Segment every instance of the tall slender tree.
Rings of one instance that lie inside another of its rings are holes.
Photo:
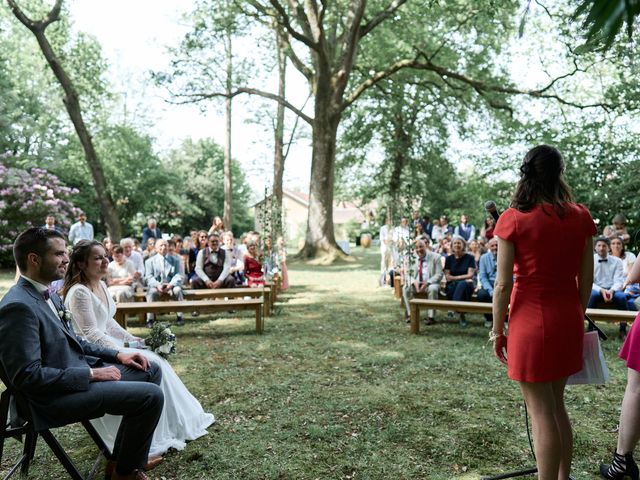
[[[86,161],[93,179],[101,212],[107,226],[109,235],[115,240],[120,238],[122,233],[121,226],[113,200],[108,190],[103,165],[94,147],[92,137],[85,123],[77,91],[71,79],[63,67],[58,56],[52,47],[45,33],[48,26],[59,20],[62,7],[62,0],[57,0],[51,10],[40,20],[33,20],[27,16],[14,0],[6,0],[16,18],[28,29],[33,33],[47,62],[64,92],[63,102],[70,117],[84,151]]]

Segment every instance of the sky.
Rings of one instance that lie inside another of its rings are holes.
[[[121,97],[121,115],[130,118],[143,113],[147,120],[149,133],[157,139],[158,148],[162,151],[178,146],[182,140],[190,137],[196,139],[211,137],[224,146],[224,117],[221,102],[204,110],[196,105],[173,105],[164,101],[169,97],[166,91],[149,84],[149,72],[153,70],[165,70],[171,57],[166,47],[177,45],[189,28],[181,15],[191,10],[194,2],[190,0],[175,1],[171,0],[112,0],[108,2],[97,2],[93,0],[70,0],[69,7],[76,30],[85,32],[97,38],[109,63],[108,77]],[[255,124],[254,113],[246,106],[250,102],[275,110],[275,106],[250,98],[235,98],[232,131],[232,156],[240,162],[251,186],[257,196],[263,196],[265,186],[270,188],[272,181],[272,135],[264,126]],[[285,170],[285,188],[308,190],[311,158],[310,139],[303,139],[290,151]],[[308,94],[307,86],[292,72],[288,81],[288,97],[293,104],[301,107]],[[250,42],[238,47],[251,49]],[[268,90],[272,85],[260,86]],[[294,122],[291,114],[287,120]]]

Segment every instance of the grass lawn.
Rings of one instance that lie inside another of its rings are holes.
[[[218,420],[206,436],[191,443],[182,452],[170,451],[164,463],[149,475],[156,479],[468,479],[534,465],[526,435],[524,411],[517,384],[507,379],[505,369],[493,357],[481,316],[468,316],[471,325],[463,330],[440,314],[436,326],[422,327],[420,336],[411,335],[390,288],[376,288],[378,258],[377,250],[356,249],[354,263],[319,268],[293,262],[290,267],[292,288],[279,298],[278,315],[266,319],[264,336],[256,335],[251,315],[238,317],[204,316],[188,320],[186,327],[175,327],[178,337],[178,353],[170,361],[189,389]],[[598,462],[610,458],[627,371],[615,355],[620,346],[614,325],[603,326],[612,339],[603,344],[612,379],[606,387],[582,386],[568,388],[567,401],[574,427],[575,451],[573,476],[577,479],[597,478]],[[71,454],[87,470],[97,453],[86,436],[76,427],[57,430]],[[39,446],[29,478],[49,479],[66,477],[43,445]],[[16,442],[10,441],[6,458],[16,458]],[[1,290],[13,276],[13,271],[0,279]],[[144,329],[134,328],[136,334],[144,335]]]

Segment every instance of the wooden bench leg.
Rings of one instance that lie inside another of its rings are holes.
[[[127,330],[127,322],[126,315],[120,312],[116,311],[115,318],[116,322],[122,327]]]
[[[271,291],[265,291],[264,294],[264,316],[270,316],[272,312]]]
[[[256,331],[259,335],[263,333],[263,319],[262,315],[263,307],[262,305],[258,305],[256,308],[255,312],[256,318]]]
[[[420,308],[419,304],[415,303],[410,303],[410,311],[411,333],[414,334],[418,334],[420,329]]]

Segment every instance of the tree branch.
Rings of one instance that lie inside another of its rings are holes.
[[[233,98],[241,94],[255,95],[273,100],[281,104],[293,112],[309,124],[313,125],[314,119],[307,115],[300,109],[294,106],[285,99],[278,95],[263,91],[258,89],[246,87],[241,87],[228,94],[221,92],[202,93],[180,94],[172,94],[173,97],[184,100],[175,101],[169,100],[164,100],[168,103],[181,105],[198,102],[215,98]]]
[[[277,12],[276,20],[292,37],[306,45],[313,50],[318,50],[318,45],[310,38],[294,29],[291,23],[289,16],[283,6],[276,0],[269,0],[270,3]],[[268,14],[265,8],[257,2],[253,1],[250,3],[259,11],[263,12],[264,14]]]
[[[360,27],[360,31],[359,36],[361,38],[368,34],[374,29],[381,23],[393,14],[398,8],[404,4],[408,0],[393,0],[387,7],[376,15],[373,19],[369,21],[364,25]]]
[[[48,25],[58,20],[62,5],[62,0],[56,0],[56,2],[50,11],[42,20],[36,21],[31,20],[22,10],[17,4],[15,0],[6,0],[9,6],[16,17],[27,28],[34,33],[37,31],[40,32],[44,32]]]
[[[370,87],[404,69],[409,68],[434,72],[451,88],[460,89],[460,86],[453,86],[451,79],[472,88],[481,95],[490,92],[514,95],[524,95],[538,98],[553,99],[564,105],[580,109],[595,108],[601,108],[606,111],[614,110],[618,105],[601,102],[583,104],[567,100],[555,93],[547,93],[559,80],[566,78],[582,70],[576,66],[572,72],[553,79],[550,83],[540,89],[520,89],[489,84],[437,65],[430,61],[427,55],[420,52],[415,59],[406,59],[398,61],[386,69],[375,74],[358,85],[349,96],[341,105],[341,110],[346,109]],[[426,59],[421,62],[420,57]]]

